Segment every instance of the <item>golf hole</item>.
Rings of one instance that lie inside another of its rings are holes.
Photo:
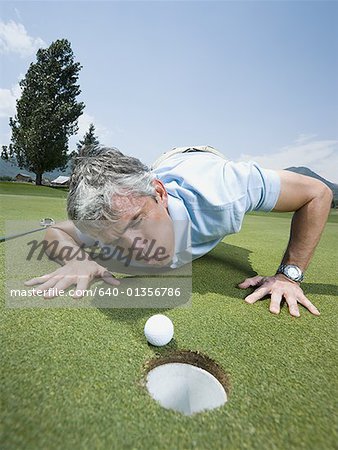
[[[221,368],[216,363],[206,356],[196,352],[184,351],[179,351],[164,357],[156,358],[150,361],[147,368],[146,387],[152,398],[160,404],[163,408],[174,410],[188,416],[205,411],[221,407],[228,401],[228,378]]]

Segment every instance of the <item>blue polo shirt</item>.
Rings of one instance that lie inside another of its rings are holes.
[[[162,181],[168,194],[168,212],[173,221],[175,230],[175,255],[170,268],[179,267],[209,252],[227,235],[239,232],[242,225],[245,213],[255,210],[268,211],[273,209],[278,199],[280,191],[280,177],[276,171],[262,168],[256,161],[242,162],[236,162],[224,159],[215,154],[207,152],[190,152],[175,154],[161,162],[152,172]],[[78,236],[84,242],[91,246],[90,239],[79,231]]]
[[[191,259],[193,260],[202,256],[211,250],[226,236],[240,231],[245,213],[255,210],[268,211],[273,209],[278,199],[280,191],[280,177],[276,171],[262,168],[256,161],[242,162],[234,162],[230,160],[226,160],[212,153],[206,152],[190,152],[188,153],[178,153],[163,161],[154,171],[156,175],[164,184],[168,194],[168,206],[170,217],[175,221],[190,221]],[[177,260],[173,266],[180,267],[180,253],[186,254],[189,250],[189,234],[182,236],[175,249]]]

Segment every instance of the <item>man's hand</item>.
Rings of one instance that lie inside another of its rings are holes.
[[[261,299],[267,295],[271,296],[271,300],[269,309],[271,313],[279,314],[282,300],[284,296],[289,308],[290,314],[295,317],[299,317],[300,316],[298,304],[299,303],[308,309],[313,314],[318,316],[320,313],[316,307],[310,302],[304,294],[298,283],[290,280],[282,274],[276,274],[278,275],[267,277],[257,276],[245,279],[242,283],[238,284],[238,288],[245,289],[252,286],[257,287],[255,291],[246,297],[245,300],[247,303],[252,304]]]
[[[44,298],[52,298],[56,296],[54,292],[64,290],[75,284],[76,289],[72,298],[79,298],[85,295],[83,291],[87,289],[91,282],[95,278],[102,278],[107,283],[113,285],[119,285],[120,283],[117,279],[113,277],[111,273],[107,271],[107,269],[93,261],[86,260],[88,261],[73,261],[59,268],[53,272],[40,277],[34,278],[29,280],[24,283],[27,286],[39,285],[36,289],[48,291],[49,288],[52,292],[44,294]]]

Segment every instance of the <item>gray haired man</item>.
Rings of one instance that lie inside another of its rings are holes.
[[[65,246],[72,247],[75,256],[81,246],[98,242],[102,245],[119,245],[123,248],[131,248],[150,267],[168,267],[174,269],[185,264],[187,254],[194,260],[209,252],[227,235],[240,231],[245,213],[255,210],[270,211],[294,211],[288,245],[280,265],[273,276],[257,276],[246,279],[237,286],[241,288],[255,287],[255,291],[244,299],[251,304],[267,295],[271,297],[270,312],[279,314],[281,302],[285,297],[291,316],[299,316],[299,303],[316,316],[319,312],[303,293],[300,284],[325,226],[332,201],[332,192],[324,183],[312,178],[287,171],[264,169],[254,161],[244,162],[234,162],[229,160],[217,150],[209,146],[176,148],[164,154],[149,168],[136,158],[128,156],[113,148],[93,148],[89,155],[78,158],[72,175],[67,207],[69,220],[50,227],[46,233],[46,241],[58,241],[60,251]],[[59,258],[62,267],[49,274],[27,281],[26,285],[38,285],[41,290],[53,288],[53,292],[76,285],[76,296],[80,296],[94,278],[101,278],[112,285],[120,283],[106,268],[86,256],[82,262],[70,256],[66,259]],[[189,223],[189,232],[178,235],[175,225],[179,221]],[[151,242],[156,244],[149,252]],[[77,226],[82,223],[82,232]]]

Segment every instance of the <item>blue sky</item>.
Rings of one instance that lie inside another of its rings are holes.
[[[338,60],[338,6],[336,2],[308,1],[220,1],[92,2],[67,1],[47,2],[0,2],[0,144],[8,144],[10,134],[7,118],[15,113],[15,100],[20,94],[17,83],[35,57],[37,48],[46,46],[56,39],[67,38],[71,43],[76,58],[83,66],[80,76],[81,98],[86,104],[85,113],[79,122],[80,135],[70,140],[71,148],[93,121],[102,143],[115,146],[149,164],[161,153],[175,146],[196,145],[212,145],[234,160],[254,160],[268,168],[283,168],[293,165],[306,165],[331,181],[338,182]]]

